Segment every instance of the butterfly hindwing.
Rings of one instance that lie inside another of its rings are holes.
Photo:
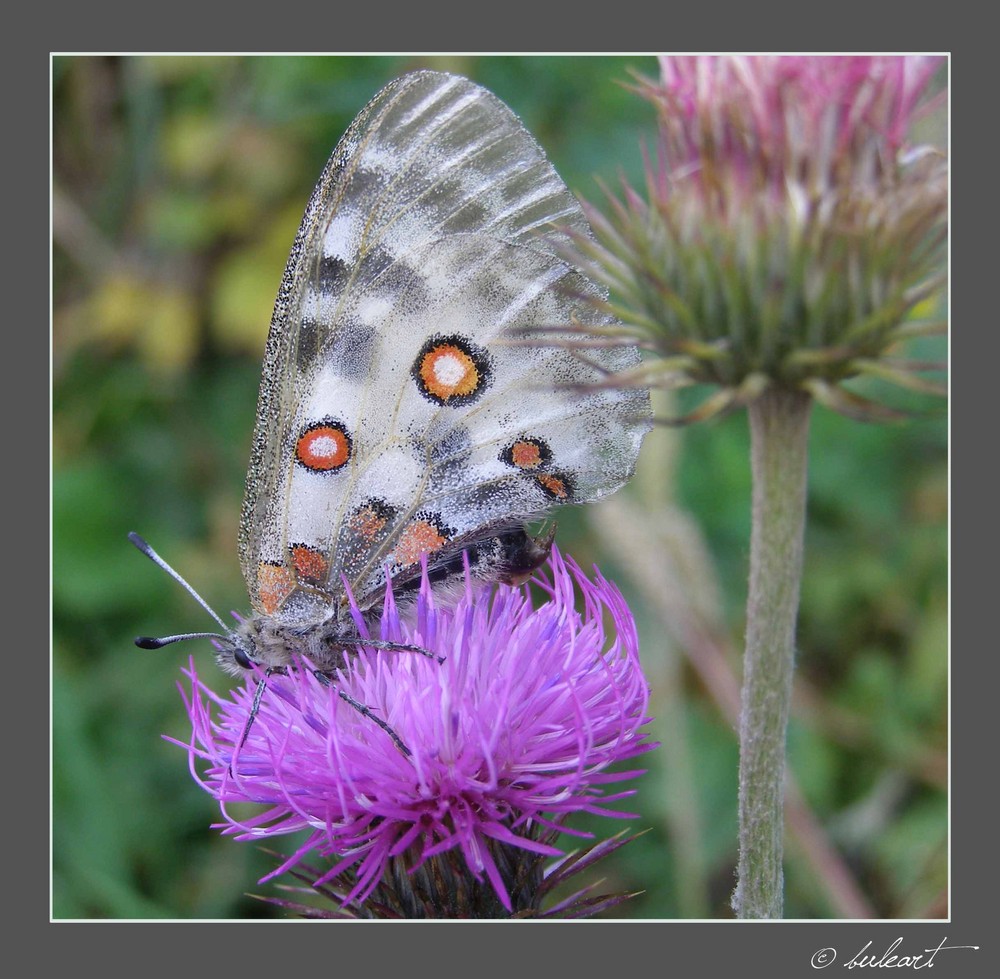
[[[425,553],[439,556],[438,571],[446,573],[458,546],[514,552],[523,546],[516,527],[560,503],[589,501],[615,489],[630,476],[648,418],[648,394],[578,386],[637,364],[636,351],[595,352],[591,367],[560,348],[519,346],[515,337],[528,326],[608,323],[591,302],[599,290],[557,255],[566,228],[588,229],[580,207],[521,123],[494,95],[462,78],[419,71],[390,84],[372,100],[341,140],[312,195],[286,267],[269,333],[240,536],[241,563],[254,607],[264,615],[308,615],[312,606],[342,602],[344,577],[358,596],[377,595],[385,573],[405,575]]]

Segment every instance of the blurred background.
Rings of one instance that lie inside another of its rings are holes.
[[[331,149],[356,113],[383,84],[409,69],[431,67],[463,73],[494,91],[520,115],[572,190],[596,204],[622,174],[641,188],[642,142],[655,145],[654,111],[625,87],[636,71],[653,77],[657,63],[648,57],[63,57],[53,60],[53,433],[53,915],[57,918],[222,918],[275,916],[275,909],[246,895],[276,891],[255,881],[273,867],[269,856],[213,831],[214,802],[192,782],[183,750],[160,739],[190,734],[177,685],[189,652],[207,669],[213,656],[207,641],[150,653],[133,647],[133,636],[210,628],[206,616],[183,590],[127,543],[127,531],[138,530],[221,612],[249,607],[236,556],[236,536],[266,330],[285,259],[310,191]],[[817,408],[811,434],[809,515],[790,753],[785,914],[793,918],[935,918],[947,916],[948,774],[947,420],[941,405],[918,403],[922,414],[906,425],[864,426]],[[632,798],[616,805],[639,818],[576,824],[604,837],[624,828],[649,831],[593,870],[605,890],[643,891],[614,915],[639,918],[726,918],[734,882],[738,751],[735,733],[749,538],[749,461],[745,416],[737,414],[719,422],[649,435],[635,481],[609,501],[559,514],[559,544],[585,566],[595,562],[622,587],[636,614],[652,696],[652,737],[660,742]],[[917,355],[943,358],[945,341],[929,340]]]

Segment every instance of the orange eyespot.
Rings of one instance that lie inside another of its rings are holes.
[[[571,499],[573,490],[572,484],[568,477],[552,473],[543,473],[536,476],[537,481],[545,493],[556,500],[565,501]]]
[[[350,518],[349,524],[352,531],[364,540],[373,543],[385,529],[395,510],[383,501],[378,499],[370,499],[358,507]]]
[[[412,369],[412,374],[421,393],[431,401],[454,406],[472,403],[489,384],[491,370],[488,355],[463,337],[451,337],[432,337],[419,352]]]
[[[281,605],[294,589],[296,584],[294,575],[291,569],[282,564],[275,562],[263,561],[258,564],[257,581],[257,602],[261,611],[269,616],[275,614]]]
[[[352,441],[345,428],[341,423],[328,419],[307,426],[297,440],[295,454],[296,460],[307,469],[318,472],[330,472],[341,468],[350,460],[352,449]]]
[[[449,528],[442,526],[438,517],[431,515],[418,515],[418,517],[404,529],[394,551],[394,559],[400,566],[408,566],[419,561],[424,554],[432,553],[445,545],[454,532]]]
[[[303,544],[296,544],[289,547],[297,578],[301,581],[311,584],[321,584],[325,582],[329,571],[329,561],[323,552],[318,548]]]
[[[515,468],[525,471],[531,471],[541,467],[549,462],[552,454],[546,442],[541,439],[532,437],[520,437],[504,449],[500,456],[501,461]]]

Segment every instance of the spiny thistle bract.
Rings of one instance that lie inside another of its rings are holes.
[[[940,150],[906,143],[912,121],[934,101],[925,98],[944,59],[931,57],[664,56],[659,80],[641,80],[635,89],[657,107],[660,147],[655,164],[647,157],[645,195],[624,183],[621,200],[609,193],[610,214],[586,207],[597,240],[576,234],[571,258],[612,292],[607,308],[625,324],[604,331],[603,345],[635,343],[654,354],[628,376],[609,377],[608,385],[661,386],[708,384],[719,389],[682,421],[696,421],[749,402],[770,386],[800,390],[845,415],[870,420],[898,417],[899,412],[842,387],[845,380],[869,375],[924,393],[945,394],[942,385],[920,375],[944,365],[897,357],[904,342],[916,335],[944,331],[944,324],[914,320],[914,309],[941,289],[947,228],[947,162]],[[552,342],[574,347],[571,328],[561,327]],[[582,357],[593,340],[576,345]]]

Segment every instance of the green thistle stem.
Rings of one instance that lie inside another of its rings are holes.
[[[749,404],[753,485],[753,498],[750,571],[740,733],[739,822],[740,848],[737,885],[732,904],[739,918],[780,918],[782,914],[783,787],[786,733],[792,690],[795,625],[799,600],[806,502],[808,433],[811,399],[803,393],[772,388]]]

